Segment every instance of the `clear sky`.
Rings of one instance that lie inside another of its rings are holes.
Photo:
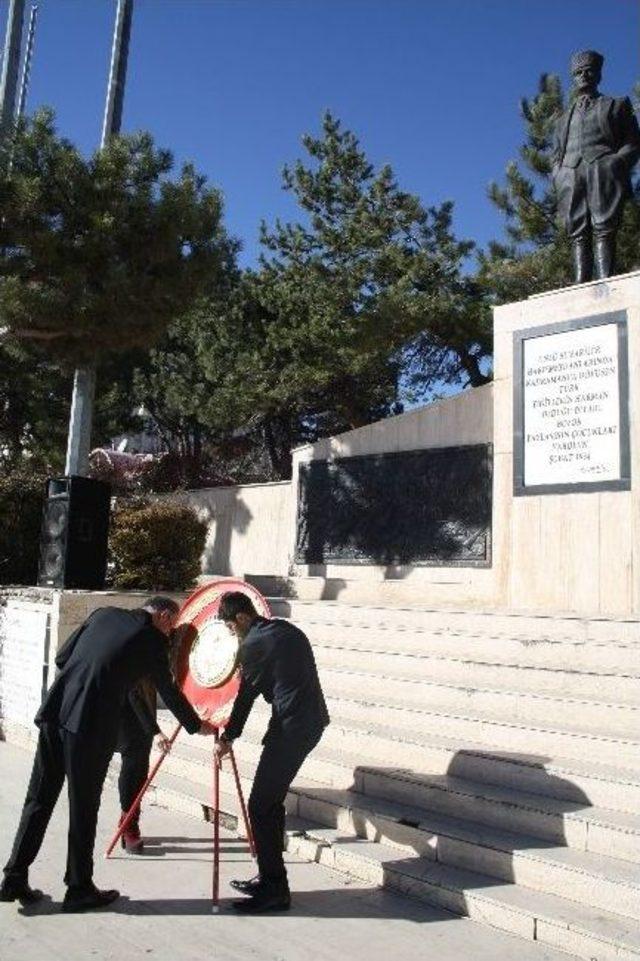
[[[225,194],[227,226],[243,243],[242,263],[255,263],[259,221],[295,215],[294,206],[279,184],[281,166],[301,155],[300,135],[318,130],[321,114],[328,108],[356,133],[372,161],[391,163],[402,187],[418,194],[426,204],[454,199],[456,232],[481,244],[501,234],[501,221],[486,198],[487,182],[500,176],[522,140],[519,97],[534,92],[541,71],[566,73],[568,56],[576,49],[595,47],[606,55],[603,90],[626,95],[639,76],[640,9],[638,0],[136,0],[123,130],[147,129],[180,160],[191,159]],[[56,110],[60,132],[88,151],[99,141],[116,0],[41,0],[28,110],[47,103]],[[1,0],[3,27],[9,0]]]

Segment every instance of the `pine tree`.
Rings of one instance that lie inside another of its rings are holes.
[[[236,249],[222,227],[222,196],[187,164],[176,179],[169,179],[174,164],[170,152],[156,148],[149,134],[113,138],[87,161],[69,142],[57,136],[51,113],[44,111],[22,123],[14,141],[6,144],[0,158],[0,249],[0,322],[11,337],[46,346],[47,356],[68,366],[136,347],[147,347],[160,337],[170,322],[197,298],[227,266]]]
[[[309,158],[284,169],[284,188],[293,193],[300,209],[299,222],[262,225],[263,255],[258,269],[246,271],[238,281],[202,299],[186,318],[173,325],[138,380],[147,407],[176,433],[197,431],[202,443],[222,447],[240,439],[250,442],[258,462],[268,463],[268,477],[290,476],[291,446],[371,422],[401,409],[399,402],[407,387],[423,393],[437,382],[485,383],[488,375],[480,368],[490,349],[489,327],[471,292],[477,289],[461,268],[473,245],[454,238],[451,204],[425,209],[417,198],[400,189],[389,166],[374,170],[353,134],[327,114],[320,137],[302,138]]]
[[[17,342],[0,343],[0,473],[19,467],[26,457],[32,469],[59,471],[64,463],[64,438],[71,387],[71,376],[36,353],[30,345]]]
[[[303,143],[310,158],[284,169],[284,188],[294,194],[304,219],[294,224],[277,222],[271,231],[263,224],[262,241],[266,251],[258,279],[258,300],[277,321],[275,351],[280,351],[282,362],[277,365],[284,395],[298,384],[329,391],[350,427],[367,422],[398,401],[400,378],[409,358],[423,385],[460,378],[477,385],[486,381],[479,365],[489,346],[487,331],[479,328],[475,310],[472,322],[466,301],[467,285],[461,269],[474,244],[456,239],[452,229],[452,203],[426,208],[418,198],[401,190],[389,164],[375,171],[352,132],[347,130],[330,113],[324,117],[321,137],[304,136]]]

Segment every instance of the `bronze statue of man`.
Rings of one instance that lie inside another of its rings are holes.
[[[596,51],[588,50],[574,54],[571,60],[571,71],[575,88],[574,101],[556,122],[553,155],[553,177],[557,193],[559,215],[571,241],[576,283],[609,277],[615,272],[615,240],[625,203],[631,192],[630,171],[640,155],[640,130],[629,99],[608,97],[598,92],[604,57]]]

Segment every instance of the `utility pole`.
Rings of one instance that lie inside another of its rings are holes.
[[[0,140],[7,136],[13,128],[16,112],[16,99],[18,83],[24,14],[25,0],[10,0],[0,83]]]
[[[126,80],[133,9],[133,0],[118,0],[110,69],[100,148],[105,146],[110,136],[120,133]]]
[[[25,109],[29,83],[37,18],[38,10],[38,5],[34,3],[31,8],[27,36],[27,40],[23,64],[22,74],[16,114],[16,118],[23,117]]]
[[[96,376],[96,363],[89,363],[75,370],[65,472],[67,476],[77,475],[88,476]],[[111,136],[120,133],[134,0],[117,0],[117,6],[104,118],[100,148],[104,147]]]

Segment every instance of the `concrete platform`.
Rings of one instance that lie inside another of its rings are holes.
[[[565,961],[572,956],[486,927],[379,889],[376,884],[354,879],[289,854],[287,858],[295,901],[290,914],[251,918],[235,916],[230,906],[229,879],[253,873],[245,845],[229,832],[223,832],[221,914],[212,915],[210,897],[211,830],[207,823],[150,805],[145,812],[145,826],[149,839],[146,857],[118,856],[106,863],[101,857],[118,814],[114,786],[106,785],[96,847],[96,883],[120,888],[124,896],[106,911],[72,917],[59,913],[66,845],[66,805],[62,798],[30,880],[52,896],[35,909],[19,909],[13,904],[0,904],[0,961],[110,961],[117,958],[186,961],[213,956],[219,961],[300,961],[329,961],[367,957],[367,961],[386,961],[396,955],[411,961],[433,956],[446,961],[472,957],[476,961]],[[0,831],[3,841],[0,857],[7,857],[31,765],[31,755],[14,745],[0,744]]]

